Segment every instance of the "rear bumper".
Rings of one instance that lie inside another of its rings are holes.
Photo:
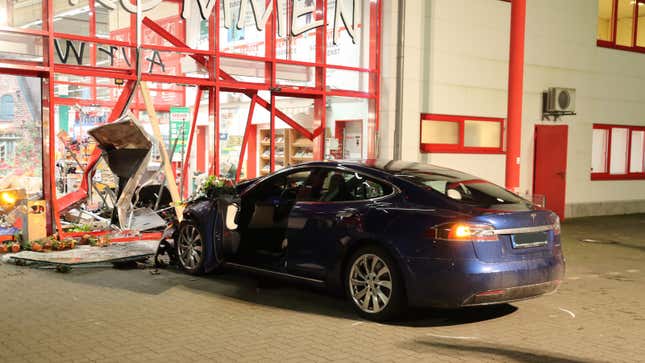
[[[501,289],[481,292],[471,295],[461,306],[474,306],[504,303],[526,299],[552,293],[556,291],[560,284],[560,280],[556,280],[530,285],[517,286]]]
[[[562,255],[558,254],[547,258],[531,259],[493,263],[486,263],[476,259],[460,260],[452,260],[425,258],[410,258],[406,261],[407,271],[405,271],[407,295],[409,304],[413,306],[456,308],[456,307],[502,303],[529,298],[553,292],[557,289],[565,271],[565,263]]]

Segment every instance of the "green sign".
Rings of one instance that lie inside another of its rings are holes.
[[[188,141],[190,129],[190,109],[187,107],[170,107],[169,134],[169,153],[172,152],[172,147],[175,143],[175,140],[177,140],[176,146],[173,157],[173,161],[181,161],[181,159]]]

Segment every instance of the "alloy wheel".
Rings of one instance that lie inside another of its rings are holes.
[[[182,266],[187,269],[193,270],[198,268],[202,259],[203,245],[201,235],[197,228],[191,224],[187,224],[181,229],[178,240],[178,256]]]
[[[392,296],[392,274],[387,264],[381,258],[374,254],[364,254],[355,259],[350,271],[349,278],[349,282],[350,293],[355,304],[362,311],[368,313],[378,313],[385,309],[390,301]]]

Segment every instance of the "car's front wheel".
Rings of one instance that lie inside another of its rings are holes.
[[[353,254],[345,274],[346,288],[348,297],[356,311],[364,318],[376,321],[386,321],[394,318],[400,313],[405,301],[404,289],[400,274],[394,261],[384,249],[374,246],[368,246],[360,249]]]
[[[187,221],[183,221],[180,226],[176,243],[176,249],[177,257],[180,267],[188,273],[195,275],[203,273],[204,257],[204,244],[205,242],[198,228],[192,223]]]

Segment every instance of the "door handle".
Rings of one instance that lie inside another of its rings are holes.
[[[336,214],[336,219],[339,221],[343,221],[344,219],[353,217],[356,215],[355,211],[347,210],[343,210],[345,211],[341,211]]]

